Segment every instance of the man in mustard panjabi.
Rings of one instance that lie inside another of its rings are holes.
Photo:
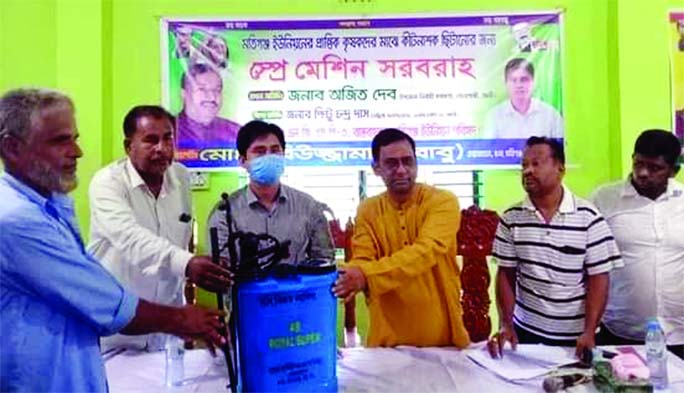
[[[410,136],[396,129],[385,129],[376,135],[372,142],[373,170],[385,183],[387,191],[363,202],[358,209],[352,245],[352,258],[348,266],[340,269],[340,275],[333,288],[335,295],[349,302],[357,292],[364,291],[369,309],[370,323],[367,345],[388,347],[400,345],[427,346],[453,346],[464,348],[470,341],[462,320],[459,272],[456,262],[456,236],[460,222],[460,212],[457,198],[452,193],[423,184],[416,184],[417,167],[414,141]]]

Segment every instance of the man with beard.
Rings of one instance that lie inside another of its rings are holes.
[[[534,77],[534,66],[526,60],[521,58],[514,58],[505,65],[504,76],[508,99],[492,108],[486,115],[483,137],[489,139],[497,139],[526,138],[533,135],[545,136],[553,138],[562,138],[564,133],[562,118],[554,107],[538,99],[533,97],[535,84]]]
[[[503,356],[503,347],[508,341],[514,349],[518,342],[575,347],[577,356],[582,356],[584,351],[595,347],[595,334],[606,304],[609,282],[608,272],[622,264],[617,247],[606,222],[598,210],[590,203],[573,195],[561,182],[566,168],[563,146],[558,141],[542,137],[532,137],[527,140],[522,163],[522,183],[528,198],[504,212],[497,229],[493,253],[498,262],[499,267],[496,277],[496,295],[501,328],[488,343],[492,357]]]
[[[410,136],[397,129],[385,129],[378,133],[372,141],[373,169],[376,175],[381,177],[387,188],[386,192],[362,202],[358,209],[352,244],[352,257],[348,267],[340,268],[340,275],[333,288],[335,295],[349,302],[359,291],[364,291],[369,309],[370,323],[367,345],[388,347],[402,345],[425,346],[453,346],[464,349],[470,342],[462,320],[459,271],[456,261],[457,248],[456,237],[460,221],[460,212],[457,198],[450,192],[423,184],[416,184],[417,166],[414,141]]]
[[[684,359],[684,185],[673,178],[681,168],[677,161],[681,150],[680,142],[672,133],[664,130],[646,130],[636,139],[632,160],[632,172],[628,178],[619,182],[601,187],[591,198],[604,215],[622,252],[625,267],[611,274],[609,299],[600,332],[596,340],[603,345],[642,345],[645,339],[646,323],[649,318],[657,317],[666,334],[668,349]]]
[[[160,332],[186,337],[206,339],[211,347],[224,341],[219,335],[218,312],[187,306],[180,308],[159,305],[139,298],[116,280],[99,262],[86,252],[75,220],[73,202],[66,194],[76,187],[77,160],[83,155],[79,145],[72,101],[61,93],[35,89],[21,89],[8,92],[0,98],[0,154],[5,170],[0,179],[0,329],[0,391],[73,391],[106,392],[107,388],[104,365],[99,350],[98,338],[118,332],[129,334]]]
[[[204,63],[199,63],[191,65],[181,78],[182,97],[184,106],[178,117],[177,126],[177,147],[182,148],[223,147],[232,146],[235,141],[240,125],[230,120],[218,117],[223,103],[223,82],[220,75],[211,65]]]
[[[183,280],[186,276],[191,281],[210,290],[221,290],[230,285],[230,272],[217,266],[206,256],[195,256],[187,251],[192,231],[192,211],[188,172],[182,165],[173,162],[173,147],[174,117],[159,106],[136,106],[129,111],[123,120],[124,145],[127,156],[98,171],[92,179],[89,190],[91,218],[89,251],[116,277],[139,296],[149,301],[172,305],[183,305]],[[155,351],[163,348],[162,336],[156,335],[135,337],[116,335],[103,340],[103,351],[115,346],[127,346]]]

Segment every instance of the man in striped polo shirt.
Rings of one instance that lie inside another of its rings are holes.
[[[502,356],[503,345],[508,341],[514,349],[518,342],[575,347],[578,356],[595,345],[595,333],[605,307],[609,284],[608,272],[622,264],[619,252],[608,225],[598,210],[590,203],[573,195],[562,183],[565,167],[565,158],[562,144],[556,140],[543,137],[532,137],[527,140],[522,162],[522,183],[528,198],[504,212],[496,233],[493,255],[497,258],[499,266],[496,279],[497,304],[500,317],[500,330],[489,343],[492,356]]]

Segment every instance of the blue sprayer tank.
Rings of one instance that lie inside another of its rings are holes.
[[[336,359],[336,322],[337,304],[331,288],[337,276],[334,266],[308,269],[295,274],[281,277],[274,276],[237,284],[238,316],[237,322],[238,340],[240,391],[249,392],[337,392]]]

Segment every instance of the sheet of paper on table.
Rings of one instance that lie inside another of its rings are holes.
[[[511,381],[531,379],[544,375],[556,367],[563,365],[578,362],[574,355],[574,348],[553,347],[533,344],[519,344],[514,352],[509,348],[504,349],[504,358],[492,359],[486,348],[466,350],[466,356],[471,360],[506,380]]]

